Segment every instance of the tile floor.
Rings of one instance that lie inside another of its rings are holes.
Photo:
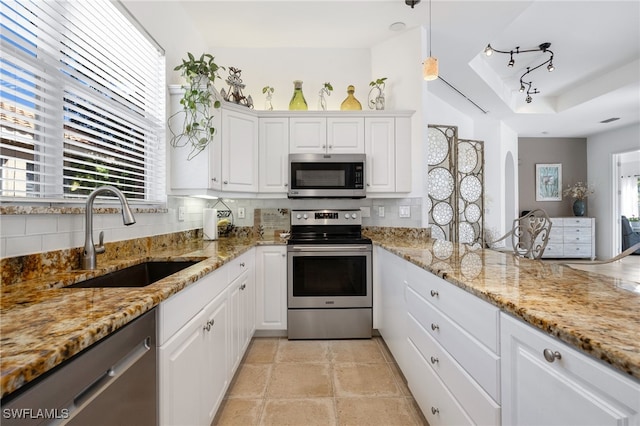
[[[214,425],[305,425],[337,425],[389,426],[396,425],[428,425],[417,407],[387,347],[379,337],[368,340],[336,340],[290,341],[285,338],[258,337],[253,339],[214,420]]]

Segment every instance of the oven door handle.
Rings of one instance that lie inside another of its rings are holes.
[[[372,248],[371,245],[298,245],[288,246],[288,251],[294,251],[298,252],[303,251],[325,252],[348,251],[371,251]]]

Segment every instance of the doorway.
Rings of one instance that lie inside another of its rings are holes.
[[[639,197],[640,179],[640,150],[633,151],[615,154],[613,156],[613,165],[614,175],[612,181],[613,186],[612,191],[615,197],[612,214],[614,226],[612,242],[614,255],[620,253],[622,245],[621,226],[621,216],[625,216],[630,219],[639,217],[640,203]]]

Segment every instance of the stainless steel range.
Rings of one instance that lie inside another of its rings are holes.
[[[372,244],[370,239],[362,237],[361,232],[362,223],[360,210],[293,210],[291,216],[291,236],[288,242],[288,339],[322,339],[371,338],[372,332]]]

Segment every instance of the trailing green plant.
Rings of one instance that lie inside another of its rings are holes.
[[[169,128],[171,132],[170,145],[175,148],[189,146],[191,150],[188,156],[189,160],[201,152],[213,140],[215,133],[213,109],[220,108],[221,102],[213,97],[213,85],[216,78],[220,78],[217,70],[225,68],[215,64],[215,58],[210,54],[203,54],[198,58],[187,51],[187,58],[182,60],[182,63],[175,67],[173,71],[180,71],[182,76],[186,79],[186,83],[183,87],[185,92],[179,102],[183,108],[169,117]]]

